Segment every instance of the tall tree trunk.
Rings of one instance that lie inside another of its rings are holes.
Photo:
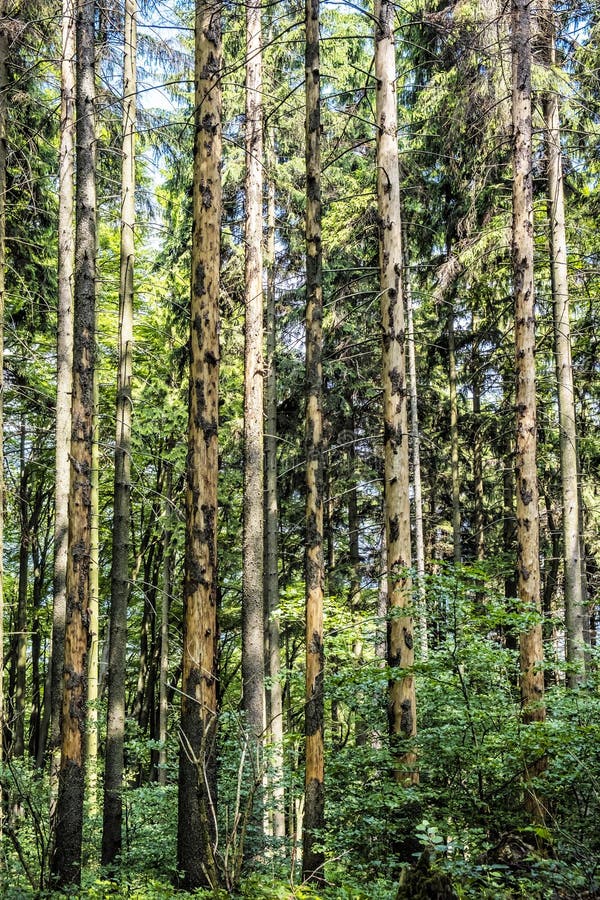
[[[517,562],[518,566],[517,585],[518,598],[524,611],[540,614],[539,508],[537,474],[537,447],[535,351],[535,328],[533,250],[532,118],[531,95],[531,37],[530,6],[527,0],[512,0],[512,111],[513,133],[513,222],[512,249],[515,313],[516,425],[515,459],[516,491]],[[520,660],[521,692],[524,722],[545,721],[542,626],[540,621],[520,635]],[[527,789],[527,807],[536,820],[543,819],[543,811],[534,793]],[[544,765],[536,763],[529,774],[537,774]]]
[[[66,577],[68,546],[68,507],[70,468],[69,457],[71,426],[71,405],[73,349],[74,206],[74,182],[75,24],[73,0],[63,0],[62,19],[60,147],[59,156],[58,243],[57,376],[56,413],[54,567],[50,710],[50,729],[52,817],[56,800],[60,762],[60,716],[62,704],[65,624],[66,618]]]
[[[25,459],[26,425],[24,414],[22,414],[20,428],[20,467],[19,490],[20,533],[19,554],[19,570],[17,600],[15,654],[13,662],[15,669],[15,692],[13,710],[13,732],[12,755],[16,758],[23,757],[25,749],[25,708],[27,657],[27,608],[30,540],[28,520],[29,516],[29,470]]]
[[[191,299],[190,379],[186,503],[186,531],[180,769],[179,774],[178,859],[185,887],[192,889],[217,882],[217,875],[212,846],[214,807],[216,803],[217,650],[217,531],[219,316],[221,199],[220,169],[221,153],[221,0],[210,3],[195,1],[195,115]]]
[[[159,722],[158,737],[160,744],[157,781],[162,786],[166,785],[167,751],[166,747],[168,720],[168,692],[169,638],[169,613],[173,582],[173,566],[174,562],[172,544],[171,511],[173,486],[172,481],[172,467],[167,461],[166,468],[164,513],[165,525],[163,535],[163,580],[161,598],[160,664],[159,671]]]
[[[461,534],[460,476],[457,380],[453,300],[450,300],[450,309],[447,322],[448,354],[448,367],[450,414],[451,469],[453,558],[455,564],[460,564],[462,557]]]
[[[124,759],[126,649],[127,637],[127,606],[129,594],[129,569],[131,470],[132,368],[135,230],[135,174],[137,7],[136,0],[124,0],[124,32],[122,138],[119,326],[119,363],[117,383],[113,530],[112,553],[107,724],[102,847],[102,861],[105,866],[111,864],[122,850],[122,794]]]
[[[93,394],[93,375],[95,360],[96,194],[95,177],[95,96],[94,5],[87,0],[78,0],[76,21],[77,77],[76,97],[77,139],[76,230],[74,336],[71,447],[71,484],[69,496],[69,547],[66,586],[66,621],[59,789],[55,821],[55,844],[51,868],[60,884],[80,883],[84,787],[83,743],[86,719],[85,711],[89,628],[89,584],[91,508],[90,503],[94,399]]]
[[[402,232],[404,261],[404,283],[407,317],[407,347],[410,402],[410,418],[413,476],[415,545],[416,570],[418,580],[417,591],[419,631],[421,657],[425,661],[428,657],[428,641],[425,578],[425,547],[423,523],[423,508],[420,451],[420,434],[418,410],[418,388],[411,277],[408,261],[408,242],[405,227]]]
[[[474,345],[472,363],[472,383],[473,439],[473,474],[475,559],[480,562],[485,559],[484,509],[483,453],[483,440],[481,414],[482,373],[482,359],[479,350],[479,339],[476,333],[479,324],[477,318],[473,316],[473,333]]]
[[[87,692],[86,767],[89,808],[92,813],[96,812],[97,804],[98,713],[97,705],[98,697],[99,671],[99,579],[100,567],[99,563],[100,545],[99,522],[99,385],[98,372],[94,369],[93,378],[94,413],[93,426],[91,483],[91,504],[89,592],[89,643]]]
[[[324,707],[323,684],[324,669],[323,620],[324,568],[323,555],[323,454],[322,369],[322,321],[323,303],[322,292],[320,92],[319,0],[306,0],[305,88],[306,110],[306,405],[305,432],[306,474],[306,536],[305,559],[306,596],[305,767],[305,806],[303,824],[303,877],[324,880],[324,853],[318,847],[318,832],[324,827]]]
[[[401,218],[397,136],[397,112],[395,52],[393,28],[395,9],[390,0],[375,0],[375,52],[377,147],[377,189],[379,220],[380,293],[383,340],[382,368],[384,432],[384,513],[387,553],[388,599],[388,664],[395,673],[389,684],[388,713],[393,753],[397,766],[396,776],[400,780],[416,780],[415,755],[405,744],[416,734],[416,701],[412,668],[414,661],[413,623],[405,608],[411,604],[411,545],[409,487],[409,462],[404,310],[403,306]]]
[[[3,439],[4,429],[4,328],[5,306],[5,278],[6,256],[5,250],[6,222],[6,182],[7,136],[8,80],[8,36],[5,26],[6,0],[0,0],[0,191],[0,765],[4,758],[5,695],[4,688],[4,550],[4,443]],[[4,792],[0,783],[0,841],[3,837],[4,823]]]
[[[554,329],[554,346],[558,392],[563,535],[567,679],[568,687],[575,687],[583,682],[585,675],[585,637],[586,623],[585,588],[582,577],[578,480],[577,432],[571,342],[568,283],[568,267],[558,91],[552,90],[545,93],[543,101],[545,124],[548,189],[548,214],[550,229],[550,258]],[[554,16],[551,0],[544,0],[541,12],[546,63],[551,68],[556,66]]]
[[[263,306],[262,224],[263,190],[262,55],[261,0],[250,0],[246,4],[246,101],[245,174],[246,219],[245,236],[245,363],[244,386],[244,478],[243,523],[242,660],[243,705],[248,725],[255,737],[262,736],[265,726],[264,668],[264,607],[263,584],[264,543],[263,494],[264,485],[263,458]]]
[[[265,440],[265,603],[267,612],[269,696],[269,726],[272,748],[273,791],[272,833],[275,839],[285,838],[285,823],[283,773],[283,715],[280,661],[279,585],[278,570],[278,533],[279,519],[277,477],[277,414],[276,345],[275,219],[275,184],[274,180],[275,154],[274,149],[269,155],[267,195],[267,237],[266,258],[267,280],[266,315],[266,365],[265,398],[266,427]],[[271,143],[274,144],[274,136],[271,132]]]

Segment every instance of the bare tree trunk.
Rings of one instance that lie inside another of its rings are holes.
[[[99,578],[100,568],[99,561],[100,545],[99,522],[99,385],[98,374],[96,369],[93,374],[94,415],[93,424],[91,485],[90,567],[89,572],[90,587],[89,592],[89,633],[90,637],[88,662],[86,751],[86,765],[88,796],[90,811],[95,814],[97,807],[98,721],[99,647],[98,641],[99,619]]]
[[[13,731],[12,754],[15,758],[23,757],[25,749],[25,713],[27,654],[27,608],[30,538],[28,525],[29,511],[29,472],[25,457],[26,423],[24,414],[22,414],[20,428],[20,462],[19,495],[20,531],[19,556],[19,569],[15,631],[15,652],[13,663],[15,670],[15,693],[13,705]]]
[[[403,227],[404,283],[407,317],[407,348],[410,401],[410,412],[413,477],[416,571],[418,580],[417,593],[419,631],[421,658],[426,661],[428,657],[428,641],[425,578],[425,547],[423,523],[423,509],[420,452],[420,434],[418,410],[418,389],[411,280],[408,262],[408,244],[406,231]]]
[[[393,31],[394,7],[390,0],[375,0],[375,53],[377,144],[377,190],[380,227],[379,244],[381,309],[383,337],[382,367],[384,432],[384,513],[387,548],[388,606],[388,665],[399,673],[389,681],[388,714],[397,778],[402,781],[417,781],[414,752],[406,744],[416,733],[416,701],[412,668],[414,661],[413,623],[405,608],[411,604],[411,544],[409,490],[409,461],[402,268],[403,264],[397,133],[397,112],[395,52]]]
[[[73,345],[74,214],[74,182],[75,24],[73,0],[63,0],[62,15],[61,90],[60,148],[59,155],[58,246],[57,368],[55,478],[54,583],[50,701],[50,729],[52,818],[58,789],[58,775],[60,767],[60,718],[62,703],[65,621],[66,617],[66,577],[68,546],[68,505],[70,470],[69,455],[71,428],[71,408]]]
[[[519,601],[524,610],[540,614],[539,505],[537,475],[537,450],[533,244],[532,122],[531,95],[531,40],[530,7],[528,0],[512,0],[512,110],[513,132],[513,226],[512,249],[515,309],[516,429],[515,460],[516,488],[517,559],[518,565],[517,588]],[[545,721],[542,626],[539,621],[520,636],[521,695],[525,722]],[[543,810],[534,793],[527,788],[527,808],[536,820],[543,819]],[[536,762],[531,768],[529,775],[539,774],[544,765]]]
[[[572,688],[582,683],[585,677],[585,641],[586,621],[585,588],[582,576],[579,505],[577,431],[571,341],[568,283],[568,270],[559,104],[558,91],[552,90],[545,93],[543,101],[545,124],[548,189],[548,214],[550,229],[550,258],[554,328],[554,345],[558,393],[563,531],[564,578],[566,640],[567,684]],[[551,1],[545,0],[540,11],[544,36],[546,62],[549,67],[556,67],[554,19]]]
[[[124,0],[124,46],[123,69],[120,266],[118,375],[117,383],[114,493],[114,509],[112,555],[106,752],[104,790],[102,853],[102,865],[110,865],[120,853],[122,842],[122,802],[125,724],[125,686],[127,630],[127,606],[129,594],[129,557],[131,514],[131,472],[132,370],[135,228],[135,174],[137,11],[137,0]]]
[[[6,0],[0,0],[0,180],[0,763],[3,763],[3,744],[5,718],[4,683],[4,566],[3,562],[4,544],[4,448],[3,444],[4,422],[4,328],[5,304],[6,230],[6,184],[8,81],[7,61],[8,57],[8,34],[3,25],[6,11]],[[3,788],[0,784],[0,839],[3,839],[4,817]]]
[[[262,70],[261,0],[249,0],[246,5],[246,89],[245,184],[246,209],[245,246],[245,336],[243,551],[242,646],[243,707],[248,725],[255,737],[262,736],[265,728],[264,665],[264,605],[263,586],[264,540],[263,494],[264,486],[263,459],[263,367],[262,207],[263,203]]]
[[[69,548],[66,585],[67,611],[66,621],[59,789],[55,821],[55,841],[52,869],[60,885],[80,883],[84,787],[83,740],[86,720],[87,654],[89,635],[89,586],[91,507],[90,503],[94,399],[93,394],[93,374],[95,362],[96,195],[95,176],[95,88],[94,5],[87,0],[78,0],[76,24],[77,61],[77,86],[76,90],[77,130],[76,237],[74,335],[71,458],[71,484],[69,498]]]
[[[191,298],[190,379],[186,503],[186,531],[180,769],[179,773],[178,860],[185,888],[193,889],[218,882],[212,847],[216,793],[217,659],[218,622],[217,617],[217,531],[219,316],[221,197],[220,171],[221,151],[221,2],[195,2],[195,114]]]
[[[460,564],[462,557],[461,534],[460,476],[458,412],[457,380],[453,301],[451,300],[447,323],[448,351],[448,363],[450,418],[451,462],[452,510],[453,557],[456,564]]]
[[[276,350],[276,294],[275,271],[275,187],[273,173],[275,162],[274,149],[269,155],[268,171],[270,175],[267,187],[267,237],[266,258],[267,280],[266,315],[266,360],[265,405],[266,418],[265,451],[265,603],[267,612],[269,696],[269,727],[272,746],[272,832],[275,839],[285,838],[285,821],[283,775],[283,713],[280,662],[279,586],[278,569],[278,530],[279,520],[277,478],[277,413]],[[271,132],[271,142],[275,141]]]
[[[482,362],[479,350],[479,339],[476,333],[478,322],[474,315],[473,320],[473,334],[474,346],[472,364],[472,390],[473,430],[473,468],[475,559],[480,562],[485,559],[484,504],[483,457],[483,445],[481,413],[482,374],[481,370]]]
[[[303,827],[302,877],[322,881],[324,877],[324,852],[318,848],[318,833],[324,826],[324,707],[323,685],[324,669],[323,624],[324,567],[323,556],[323,483],[322,330],[323,299],[322,294],[321,193],[319,0],[306,0],[305,86],[306,116],[306,389],[305,451],[306,455],[306,540],[305,555],[306,609],[305,804]]]
[[[167,461],[164,511],[165,523],[163,535],[163,581],[161,599],[160,665],[159,676],[159,737],[160,747],[158,761],[158,783],[162,786],[166,785],[166,779],[167,752],[166,748],[168,719],[168,676],[169,654],[169,614],[173,580],[173,559],[171,517],[172,493],[172,467]]]

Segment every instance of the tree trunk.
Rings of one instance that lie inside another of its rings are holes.
[[[472,383],[473,439],[473,474],[475,559],[480,562],[485,559],[484,506],[483,455],[483,442],[481,413],[482,373],[482,359],[479,350],[479,339],[476,333],[479,324],[477,318],[473,315],[473,335],[474,345],[472,363]]]
[[[218,881],[212,846],[214,807],[216,803],[217,648],[217,532],[219,316],[221,202],[220,166],[221,156],[221,8],[219,0],[210,5],[195,0],[195,116],[191,298],[190,375],[186,505],[186,545],[185,558],[181,740],[179,780],[178,859],[185,887],[192,889]]]
[[[70,470],[69,456],[71,425],[71,406],[73,347],[74,205],[74,180],[75,26],[73,0],[63,0],[62,21],[60,147],[59,155],[58,250],[57,365],[55,479],[54,576],[50,702],[51,804],[54,808],[58,786],[58,775],[60,767],[60,717],[62,701],[66,607],[66,578],[68,543],[68,505]]]
[[[305,775],[305,806],[303,822],[303,877],[322,881],[324,877],[324,854],[317,846],[319,840],[318,833],[324,826],[324,712],[323,679],[324,674],[323,617],[324,572],[323,551],[323,435],[322,390],[322,315],[323,309],[322,286],[320,115],[319,0],[306,0],[305,89],[306,111],[306,406],[305,433],[306,473],[306,536],[305,559],[306,596]]]
[[[260,0],[249,0],[246,5],[246,91],[245,184],[246,210],[245,245],[245,363],[244,386],[244,449],[242,659],[243,706],[248,726],[256,738],[262,736],[265,728],[264,663],[264,606],[263,583],[264,547],[263,492],[264,488],[263,459],[263,307],[262,222],[263,190],[262,55],[261,8]]]
[[[533,261],[533,223],[531,61],[530,5],[527,0],[512,0],[512,111],[513,133],[513,223],[512,248],[515,312],[516,428],[515,458],[517,551],[517,593],[522,610],[540,614],[539,511],[537,473],[537,447],[535,352],[535,323]],[[520,635],[520,655],[521,694],[524,722],[545,721],[542,626],[540,621]],[[543,819],[543,811],[534,793],[527,789],[527,808],[536,820]],[[528,773],[535,776],[544,767],[538,762]]]
[[[20,429],[20,467],[19,490],[20,533],[19,554],[19,569],[15,631],[15,653],[13,661],[15,668],[15,693],[13,705],[13,731],[12,754],[14,758],[23,757],[25,749],[25,713],[27,654],[27,609],[30,539],[28,522],[29,516],[29,470],[25,457],[26,421],[22,413]]]
[[[99,518],[99,386],[98,373],[95,369],[93,376],[94,413],[93,426],[91,484],[91,544],[89,577],[90,581],[89,598],[89,641],[87,695],[86,763],[88,798],[90,812],[95,815],[97,808],[98,721],[99,649],[98,639],[99,621],[99,581],[100,567],[99,563],[100,547]]]
[[[403,265],[397,135],[397,112],[395,52],[393,31],[394,5],[388,0],[375,0],[375,53],[377,145],[377,189],[379,220],[379,254],[381,310],[383,341],[382,368],[384,432],[384,513],[387,553],[388,601],[388,663],[394,675],[389,684],[388,714],[397,778],[402,781],[417,780],[414,752],[406,744],[416,733],[416,705],[413,673],[414,649],[412,617],[405,610],[411,602],[411,546],[409,488],[409,462],[402,269]]]
[[[173,585],[173,566],[174,562],[172,544],[171,511],[173,486],[172,481],[172,467],[167,461],[164,511],[165,525],[163,535],[163,581],[161,599],[160,665],[159,672],[159,722],[158,737],[160,744],[157,781],[160,785],[165,786],[167,779],[167,752],[166,748],[168,719],[168,694],[169,636],[169,614],[171,597]]]
[[[404,283],[407,317],[407,331],[408,369],[410,400],[410,412],[413,476],[415,545],[416,569],[418,581],[417,599],[421,658],[426,661],[428,657],[428,642],[425,576],[425,547],[423,523],[423,509],[420,452],[420,434],[418,410],[418,386],[416,360],[411,279],[408,261],[408,243],[405,229],[403,229]]]
[[[93,375],[95,359],[95,269],[96,247],[94,6],[86,0],[78,0],[76,23],[77,67],[76,105],[77,111],[77,164],[75,289],[71,456],[71,484],[69,496],[69,547],[66,586],[66,621],[59,789],[55,821],[55,841],[52,869],[60,884],[78,884],[80,880],[84,787],[83,744],[86,720],[85,712],[89,629],[89,586],[91,507],[90,503],[93,425]]]
[[[572,358],[568,284],[568,268],[559,107],[559,98],[556,90],[545,92],[543,102],[545,125],[548,188],[548,214],[550,229],[550,259],[554,329],[554,346],[558,393],[563,534],[567,683],[572,688],[582,683],[585,677],[585,638],[586,622],[585,587],[582,578],[578,478],[578,447]],[[556,66],[553,10],[550,2],[545,1],[541,11],[546,63],[551,68]]]
[[[460,477],[457,380],[453,301],[450,299],[450,309],[447,322],[448,352],[448,370],[450,414],[451,466],[452,510],[453,559],[455,564],[460,564],[462,558],[461,535]]]
[[[274,150],[269,156],[269,179],[267,189],[267,239],[266,258],[267,280],[266,317],[266,369],[265,392],[266,429],[265,440],[265,601],[267,613],[269,696],[269,727],[272,746],[272,804],[272,832],[275,839],[285,838],[285,822],[283,776],[283,717],[280,658],[279,588],[278,569],[278,530],[279,520],[277,478],[277,411],[276,352],[276,294],[275,271],[275,186],[273,174],[275,163]],[[271,134],[272,143],[275,137]]]
[[[6,244],[6,179],[7,143],[8,71],[7,67],[8,53],[8,35],[4,26],[6,10],[6,0],[0,0],[0,182],[0,764],[3,764],[4,754],[5,697],[4,686],[4,549],[4,495],[5,491],[4,468],[4,342],[5,293]],[[4,823],[4,791],[0,783],[0,841],[3,837]]]
[[[113,532],[112,553],[107,725],[102,847],[102,865],[110,865],[120,853],[122,841],[122,800],[125,724],[125,686],[127,630],[127,608],[129,593],[129,570],[131,470],[132,369],[135,230],[135,174],[137,5],[136,0],[124,0],[124,33],[122,132],[121,208],[118,375],[117,380]]]

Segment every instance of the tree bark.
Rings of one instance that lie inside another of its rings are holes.
[[[277,410],[276,351],[275,206],[276,195],[274,178],[275,156],[274,147],[268,158],[269,178],[267,188],[267,237],[266,258],[267,280],[266,315],[266,359],[265,404],[266,419],[265,450],[265,600],[267,615],[269,695],[269,727],[272,746],[272,834],[275,839],[283,839],[285,835],[285,823],[283,773],[283,716],[280,657],[279,587],[278,566],[278,531],[279,519],[277,477]],[[275,137],[271,132],[271,144]]]
[[[15,630],[15,652],[13,662],[15,669],[15,692],[13,704],[13,726],[12,757],[17,758],[23,757],[25,749],[25,713],[27,654],[27,608],[30,538],[28,522],[29,516],[29,470],[25,457],[26,423],[24,414],[22,414],[20,428],[20,456],[19,501],[20,534],[19,551],[19,568]]]
[[[159,730],[158,737],[160,744],[157,782],[163,786],[167,784],[167,751],[166,747],[168,720],[168,676],[169,654],[169,613],[173,582],[173,558],[171,516],[172,494],[173,489],[172,480],[172,467],[167,461],[164,510],[165,524],[163,534],[163,581],[161,597],[160,665],[159,674]]]
[[[375,53],[377,145],[377,189],[379,220],[379,253],[381,310],[383,345],[382,364],[384,433],[384,512],[387,553],[388,603],[388,663],[393,674],[389,683],[388,716],[397,778],[401,781],[417,781],[414,752],[406,744],[416,733],[416,701],[412,668],[414,661],[413,622],[406,609],[411,603],[411,544],[409,490],[409,461],[402,268],[401,213],[397,137],[396,75],[393,27],[395,6],[388,0],[375,0]]]
[[[519,602],[524,611],[540,614],[539,506],[537,472],[534,275],[532,149],[531,63],[531,37],[530,6],[527,0],[512,0],[512,112],[513,134],[513,209],[512,254],[515,311],[516,431],[515,456],[517,551],[517,589]],[[521,694],[524,721],[528,723],[545,721],[542,625],[539,621],[520,635],[520,660]],[[536,820],[543,819],[543,810],[534,793],[526,785],[528,809]],[[543,768],[543,763],[536,763],[527,775],[537,775]]]
[[[92,452],[91,487],[90,563],[89,578],[90,582],[89,597],[89,630],[87,696],[86,758],[87,785],[89,809],[93,815],[97,810],[98,720],[99,652],[98,636],[99,624],[99,584],[100,566],[99,562],[100,548],[99,515],[99,386],[98,373],[95,369],[93,375],[94,383],[93,388],[94,406]]]
[[[190,373],[186,507],[182,697],[178,827],[178,858],[185,888],[192,889],[209,884],[216,886],[217,876],[212,847],[214,809],[216,800],[217,650],[217,531],[219,316],[221,198],[220,168],[221,154],[221,2],[195,2],[195,115],[191,297]]]
[[[404,283],[407,317],[407,348],[410,401],[410,420],[413,473],[415,547],[416,569],[418,582],[417,589],[418,616],[421,659],[428,660],[428,638],[425,581],[425,547],[423,523],[423,508],[420,451],[420,434],[418,410],[418,388],[411,279],[408,261],[408,243],[405,229],[403,229]]]
[[[6,0],[0,0],[0,191],[0,765],[4,758],[5,695],[3,682],[4,664],[4,541],[4,497],[5,491],[4,468],[4,342],[5,293],[6,245],[6,184],[8,83],[8,35],[3,24],[6,11]],[[0,783],[0,839],[3,839],[4,821],[4,792]]]
[[[112,553],[107,725],[102,844],[102,863],[109,866],[121,852],[123,807],[122,800],[124,759],[126,650],[127,640],[127,607],[129,595],[129,557],[131,514],[131,465],[132,371],[135,233],[135,174],[137,11],[137,0],[124,0],[124,33],[122,131],[121,204],[118,376],[117,381],[113,532]]]
[[[263,382],[264,366],[263,353],[262,222],[263,190],[262,55],[261,0],[249,0],[246,4],[246,99],[245,172],[246,221],[245,234],[245,330],[243,552],[242,622],[242,666],[243,706],[248,726],[256,738],[262,736],[265,728],[264,659],[264,606],[263,583],[264,545],[263,493],[264,487],[263,458]]]
[[[57,378],[56,410],[54,566],[52,641],[50,702],[51,806],[55,806],[60,765],[60,716],[62,704],[65,624],[66,618],[66,577],[68,546],[68,505],[70,470],[69,456],[71,425],[71,405],[73,349],[74,210],[74,181],[75,25],[73,0],[63,0],[62,19],[60,142],[59,159],[58,242]]]
[[[302,869],[304,879],[324,880],[324,853],[317,847],[318,833],[324,826],[324,704],[323,687],[324,666],[323,625],[324,564],[323,557],[323,486],[322,327],[323,304],[322,289],[320,109],[319,0],[306,0],[305,86],[306,118],[306,403],[305,430],[306,480],[306,535],[305,558],[306,613],[305,748],[305,805],[303,823],[303,848]]]
[[[459,439],[458,410],[457,381],[453,302],[451,298],[447,324],[448,352],[448,368],[450,419],[451,465],[452,511],[453,560],[455,564],[460,564],[462,559],[461,523],[460,486]]]
[[[567,683],[572,688],[582,683],[585,677],[585,640],[586,622],[585,589],[581,561],[580,519],[578,480],[578,447],[571,342],[568,267],[561,144],[559,98],[556,89],[544,93],[543,102],[545,129],[548,194],[549,239],[554,331],[554,347],[558,394],[563,540]],[[550,68],[556,67],[556,58],[553,11],[551,2],[544,1],[541,12],[546,63]]]
[[[55,844],[51,867],[60,885],[80,883],[84,787],[83,747],[86,719],[87,654],[89,637],[89,585],[91,508],[90,504],[93,424],[93,375],[95,360],[96,197],[95,174],[95,83],[94,6],[87,0],[78,0],[76,20],[77,79],[76,96],[77,132],[76,237],[73,382],[71,448],[71,483],[69,497],[69,547],[66,584],[66,619],[59,789],[55,821]]]

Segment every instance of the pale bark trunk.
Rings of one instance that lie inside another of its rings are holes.
[[[393,31],[394,5],[388,0],[375,0],[375,53],[377,145],[377,192],[380,227],[379,244],[381,310],[383,337],[382,369],[384,432],[384,513],[387,547],[388,606],[388,665],[398,673],[389,681],[388,714],[397,778],[402,781],[417,779],[414,753],[406,744],[416,733],[416,702],[412,668],[414,661],[413,623],[405,608],[411,604],[411,544],[409,490],[409,461],[402,269],[403,265],[397,132],[397,112],[395,52]]]
[[[423,523],[423,509],[420,452],[420,433],[418,411],[418,388],[411,277],[408,262],[408,246],[406,232],[403,228],[404,278],[404,282],[407,318],[407,349],[410,404],[410,419],[413,471],[414,515],[416,572],[418,581],[417,594],[420,651],[422,660],[428,659],[428,641],[425,578],[425,547]]]
[[[66,607],[66,578],[68,543],[68,506],[70,471],[69,457],[71,426],[71,405],[73,350],[74,213],[74,148],[75,126],[74,110],[75,98],[75,24],[73,0],[63,0],[62,19],[60,146],[59,155],[58,252],[57,363],[55,482],[54,577],[50,703],[51,805],[55,806],[60,765],[60,718],[62,701]]]
[[[477,561],[483,561],[485,557],[484,508],[483,453],[483,441],[481,413],[482,374],[481,370],[482,362],[477,334],[478,320],[474,315],[473,320],[474,346],[472,368],[472,402],[474,435],[473,436],[473,468],[475,557]]]
[[[525,611],[540,614],[539,506],[537,472],[534,273],[532,149],[531,44],[530,6],[527,0],[512,0],[512,112],[513,134],[513,219],[512,252],[515,312],[516,426],[515,458],[517,550],[517,590],[520,603]],[[521,694],[524,722],[545,721],[542,626],[541,622],[532,626],[520,635],[520,660]],[[526,785],[528,810],[536,820],[543,819],[543,810],[534,792]],[[532,765],[528,774],[535,775],[543,769],[543,762]]]
[[[277,413],[276,350],[276,293],[275,270],[275,184],[272,175],[275,164],[275,155],[273,151],[269,156],[269,179],[267,187],[267,237],[266,258],[267,280],[266,315],[266,365],[265,398],[266,425],[265,444],[265,601],[267,614],[269,695],[269,725],[272,748],[272,832],[275,839],[285,838],[285,821],[283,775],[283,714],[281,680],[278,559],[278,526],[279,520],[277,478]]]
[[[548,214],[550,229],[550,259],[554,328],[554,346],[558,393],[562,507],[567,679],[568,687],[575,687],[583,682],[585,675],[585,640],[586,622],[585,589],[582,576],[578,480],[577,433],[571,340],[568,282],[568,267],[559,106],[558,92],[553,90],[546,93],[543,101],[545,124],[548,189]],[[544,2],[542,9],[546,62],[551,68],[556,66],[553,10],[550,3]]]
[[[452,511],[453,559],[456,564],[460,564],[462,557],[461,534],[460,476],[459,448],[458,405],[456,359],[454,321],[454,310],[451,305],[448,317],[447,326],[448,348],[448,364],[450,419],[451,465]]]
[[[129,594],[129,571],[131,471],[132,371],[135,232],[135,176],[137,5],[136,0],[124,0],[124,45],[123,68],[121,202],[118,376],[117,381],[114,492],[114,508],[112,554],[107,723],[102,848],[102,861],[105,866],[111,864],[121,851],[123,808],[122,797],[123,781],[125,721],[125,684],[127,629],[127,606]]]
[[[15,669],[15,692],[13,704],[13,726],[12,757],[19,758],[24,755],[25,745],[25,709],[27,654],[27,604],[30,537],[28,531],[28,470],[25,457],[26,421],[22,414],[20,428],[20,466],[19,489],[20,532],[19,555],[19,568],[15,630],[15,655],[13,661]]]
[[[261,0],[250,0],[246,5],[246,95],[245,178],[246,214],[245,243],[245,363],[244,386],[244,486],[243,511],[242,659],[243,707],[248,725],[255,737],[262,736],[265,728],[264,665],[264,604],[263,587],[264,541],[263,493],[264,487],[263,456],[263,318],[262,211],[263,197],[262,74]]]
[[[305,802],[303,825],[303,877],[321,881],[324,877],[324,853],[318,848],[318,833],[324,826],[324,709],[323,683],[324,671],[323,622],[324,567],[323,554],[323,429],[322,394],[322,317],[323,307],[322,284],[320,115],[320,79],[319,0],[306,0],[305,88],[306,116],[306,391],[305,451],[306,455],[306,541],[305,554],[306,610]]]
[[[66,586],[66,621],[59,789],[55,821],[55,841],[52,868],[60,884],[80,883],[84,785],[83,744],[86,720],[87,652],[89,633],[89,583],[91,511],[90,488],[93,421],[93,375],[95,360],[95,279],[96,244],[94,6],[87,0],[78,0],[76,24],[77,61],[77,85],[76,92],[77,128],[76,243],[72,423],[70,454],[71,460],[71,484],[69,498],[69,547]]]
[[[216,801],[217,648],[218,632],[217,609],[217,533],[219,314],[221,201],[220,165],[221,159],[221,2],[207,3],[196,0],[195,17],[195,114],[191,298],[190,373],[186,507],[186,533],[180,770],[179,774],[178,859],[185,887],[193,889],[218,880],[212,847],[214,805]]]

